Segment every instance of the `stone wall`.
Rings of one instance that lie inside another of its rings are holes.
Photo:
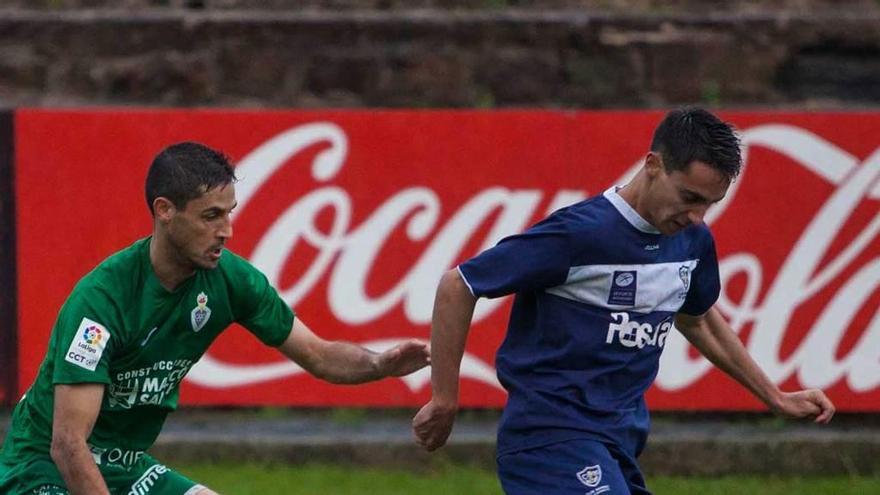
[[[544,11],[564,8],[614,11],[644,14],[657,13],[712,12],[760,12],[781,11],[802,13],[844,9],[866,11],[880,8],[876,0],[0,0],[0,7],[13,7],[45,10],[127,8],[181,8],[211,10],[240,10],[244,9],[300,11],[307,9],[334,10],[361,10],[365,9],[400,10],[423,8],[471,10],[502,10],[514,8]]]
[[[880,3],[873,1],[696,2],[704,7],[692,9],[687,1],[667,3],[643,0],[530,2],[525,7],[503,8],[510,1],[418,0],[408,3],[426,8],[401,8],[396,0],[349,0],[297,2],[310,8],[291,9],[288,2],[245,0],[124,0],[127,9],[109,8],[103,0],[0,0],[0,105],[128,105],[258,107],[462,107],[639,108],[694,103],[732,107],[855,108],[880,106]],[[256,4],[275,8],[249,9]]]

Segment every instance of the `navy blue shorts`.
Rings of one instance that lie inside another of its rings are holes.
[[[570,440],[532,449],[501,455],[497,460],[499,480],[506,495],[553,495],[557,494],[586,495],[650,495],[639,467],[634,458],[612,446],[590,440]]]

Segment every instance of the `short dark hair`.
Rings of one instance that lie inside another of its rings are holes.
[[[153,207],[154,200],[159,197],[166,197],[179,209],[185,209],[187,203],[215,187],[229,185],[237,180],[229,158],[222,153],[197,142],[182,142],[167,147],[155,157],[148,171],[145,186],[145,195],[151,214],[155,214]]]
[[[723,121],[705,109],[697,107],[684,107],[669,112],[655,131],[651,145],[651,150],[660,154],[667,172],[684,170],[694,161],[703,162],[721,173],[729,180],[734,180],[740,172],[742,161],[739,138],[732,125]]]

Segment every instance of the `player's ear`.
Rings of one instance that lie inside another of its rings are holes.
[[[663,171],[663,162],[662,157],[658,152],[651,151],[646,155],[644,168],[645,168],[647,174],[651,179],[657,176]]]
[[[173,203],[168,199],[164,197],[156,197],[153,202],[153,210],[156,218],[163,222],[169,222],[173,217],[176,212],[176,209]]]

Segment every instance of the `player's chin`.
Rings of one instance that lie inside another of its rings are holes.
[[[658,227],[658,229],[662,235],[669,236],[674,235],[683,229],[670,221],[669,223],[665,223],[662,227]]]
[[[675,221],[669,221],[664,224],[663,229],[660,229],[662,234],[669,236],[677,234],[683,230],[688,227],[688,224],[682,223]]]
[[[219,257],[216,258],[212,257],[203,257],[203,258],[196,260],[194,264],[200,269],[209,270],[215,269],[219,263]]]

